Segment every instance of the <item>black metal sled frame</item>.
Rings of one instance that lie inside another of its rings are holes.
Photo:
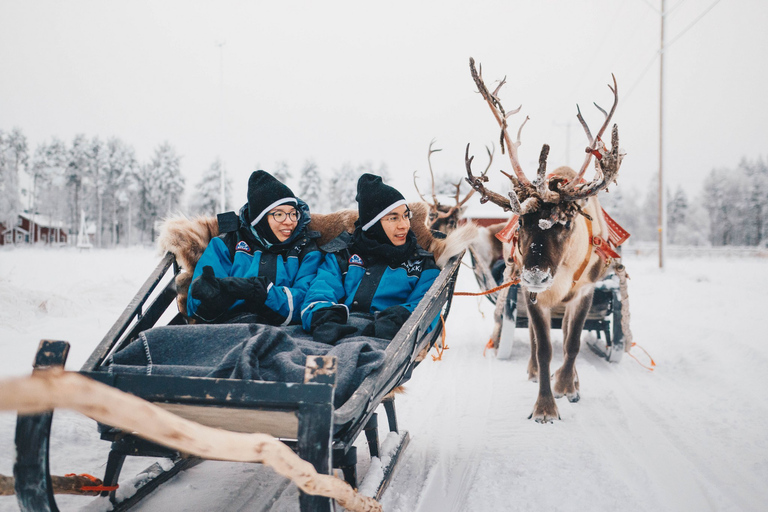
[[[316,372],[310,366],[334,366],[326,357],[309,357],[305,384],[168,376],[111,374],[101,370],[109,355],[130,343],[140,332],[155,326],[161,317],[172,308],[176,296],[174,277],[179,271],[172,254],[167,253],[116,322],[92,353],[79,373],[154,403],[181,416],[208,425],[237,431],[270,433],[292,447],[303,459],[309,461],[320,474],[331,474],[338,467],[352,487],[357,487],[356,463],[358,457],[353,443],[364,430],[371,456],[378,456],[379,446],[376,410],[380,404],[384,406],[390,432],[398,432],[400,439],[375,496],[378,499],[388,485],[399,457],[410,439],[407,432],[399,432],[392,390],[406,381],[420,360],[418,356],[429,350],[442,333],[442,323],[428,333],[430,324],[438,315],[448,316],[462,253],[448,261],[424,298],[386,349],[386,364],[369,375],[346,402],[336,410],[332,408],[336,377],[335,371]],[[48,466],[49,434],[53,413],[18,417],[16,430],[17,461],[14,467],[17,501],[22,512],[57,512]],[[105,425],[99,425],[101,438],[112,443],[103,480],[105,486],[116,485],[126,456],[168,457],[174,464],[169,470],[147,468],[143,483],[132,497],[116,503],[115,491],[101,493],[110,496],[115,511],[126,510],[177,473],[202,461]],[[37,369],[65,363],[69,344],[62,341],[42,341],[35,364]],[[333,510],[332,500],[300,492],[299,501],[302,512]],[[175,314],[167,325],[179,325],[187,322],[181,314]]]
[[[612,276],[610,273],[595,287],[592,305],[585,321],[583,331],[594,332],[594,338],[587,338],[587,346],[597,354],[610,362],[619,362],[625,350],[625,342],[621,322],[622,317],[620,296],[618,287],[604,286],[611,282]],[[507,293],[503,312],[501,337],[508,343],[512,344],[515,328],[528,328],[528,317],[521,287],[513,287],[518,293]],[[481,289],[488,290],[498,286],[489,268],[470,247],[469,251],[474,275]],[[551,329],[561,329],[564,312],[564,307],[551,310]],[[493,304],[497,303],[499,292],[485,295]]]

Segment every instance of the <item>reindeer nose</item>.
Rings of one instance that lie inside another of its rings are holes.
[[[521,275],[521,279],[524,285],[531,291],[543,291],[547,289],[551,286],[553,279],[549,270],[543,271],[537,267],[530,269],[524,269]]]

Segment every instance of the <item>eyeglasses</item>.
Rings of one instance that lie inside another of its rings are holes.
[[[272,216],[274,220],[278,223],[284,223],[288,218],[292,222],[297,222],[300,217],[299,211],[294,210],[287,213],[283,211],[279,210],[278,211],[267,213],[266,215]]]
[[[406,210],[402,215],[398,214],[389,214],[383,217],[382,221],[389,223],[399,223],[401,219],[406,222],[409,222],[412,217],[412,213],[410,210]]]

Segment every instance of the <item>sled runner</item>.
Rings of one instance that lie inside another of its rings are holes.
[[[364,431],[371,457],[379,456],[379,436],[376,410],[382,403],[387,415],[389,432],[397,433],[397,447],[392,450],[373,498],[378,499],[388,484],[398,460],[409,440],[408,433],[399,429],[395,410],[393,390],[408,380],[413,370],[442,334],[442,322],[430,331],[429,327],[437,316],[447,317],[463,251],[448,260],[426,295],[392,341],[386,346],[383,364],[366,376],[343,404],[333,407],[338,374],[335,358],[308,356],[303,383],[224,379],[190,376],[109,373],[109,357],[137,338],[141,332],[156,326],[187,324],[187,318],[173,307],[177,297],[177,276],[181,270],[174,255],[168,252],[78,373],[112,387],[147,400],[177,415],[205,425],[237,432],[263,432],[281,439],[321,474],[332,474],[334,468],[339,468],[347,482],[357,488],[355,439]],[[112,444],[103,478],[102,496],[109,495],[115,511],[128,510],[153,490],[179,472],[198,464],[202,460],[100,423],[99,436]],[[27,512],[57,511],[48,464],[48,442],[53,412],[19,417],[16,430],[17,460],[14,467],[15,487],[20,510]],[[144,472],[134,495],[118,502],[115,489],[126,456],[164,457],[170,464],[154,464]],[[69,345],[65,342],[43,341],[34,366],[40,368],[64,365]],[[333,508],[332,499],[301,493],[299,499],[301,511],[329,511]]]
[[[610,272],[604,279],[596,284],[591,308],[587,316],[583,330],[591,332],[586,341],[588,346],[596,353],[610,362],[618,362],[625,350],[621,321],[622,317],[618,278]],[[502,359],[510,358],[516,328],[528,328],[528,316],[522,289],[519,285],[513,285],[507,288],[486,295],[487,299],[495,305],[500,297],[504,302],[501,336],[498,349],[497,356]],[[481,290],[489,290],[503,283],[501,272],[494,273],[471,246],[469,250],[473,272]],[[553,308],[551,315],[551,328],[561,330],[564,313],[564,307]]]

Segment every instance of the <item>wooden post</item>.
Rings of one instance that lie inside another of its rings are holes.
[[[300,406],[298,413],[299,422],[298,441],[298,453],[301,458],[312,463],[319,474],[332,474],[332,464],[331,460],[332,450],[333,420],[333,393],[336,382],[336,357],[310,356],[306,359],[304,384],[331,384],[329,403],[305,403]],[[301,492],[299,500],[301,512],[330,512],[332,508],[331,500],[321,496],[314,496]]]

